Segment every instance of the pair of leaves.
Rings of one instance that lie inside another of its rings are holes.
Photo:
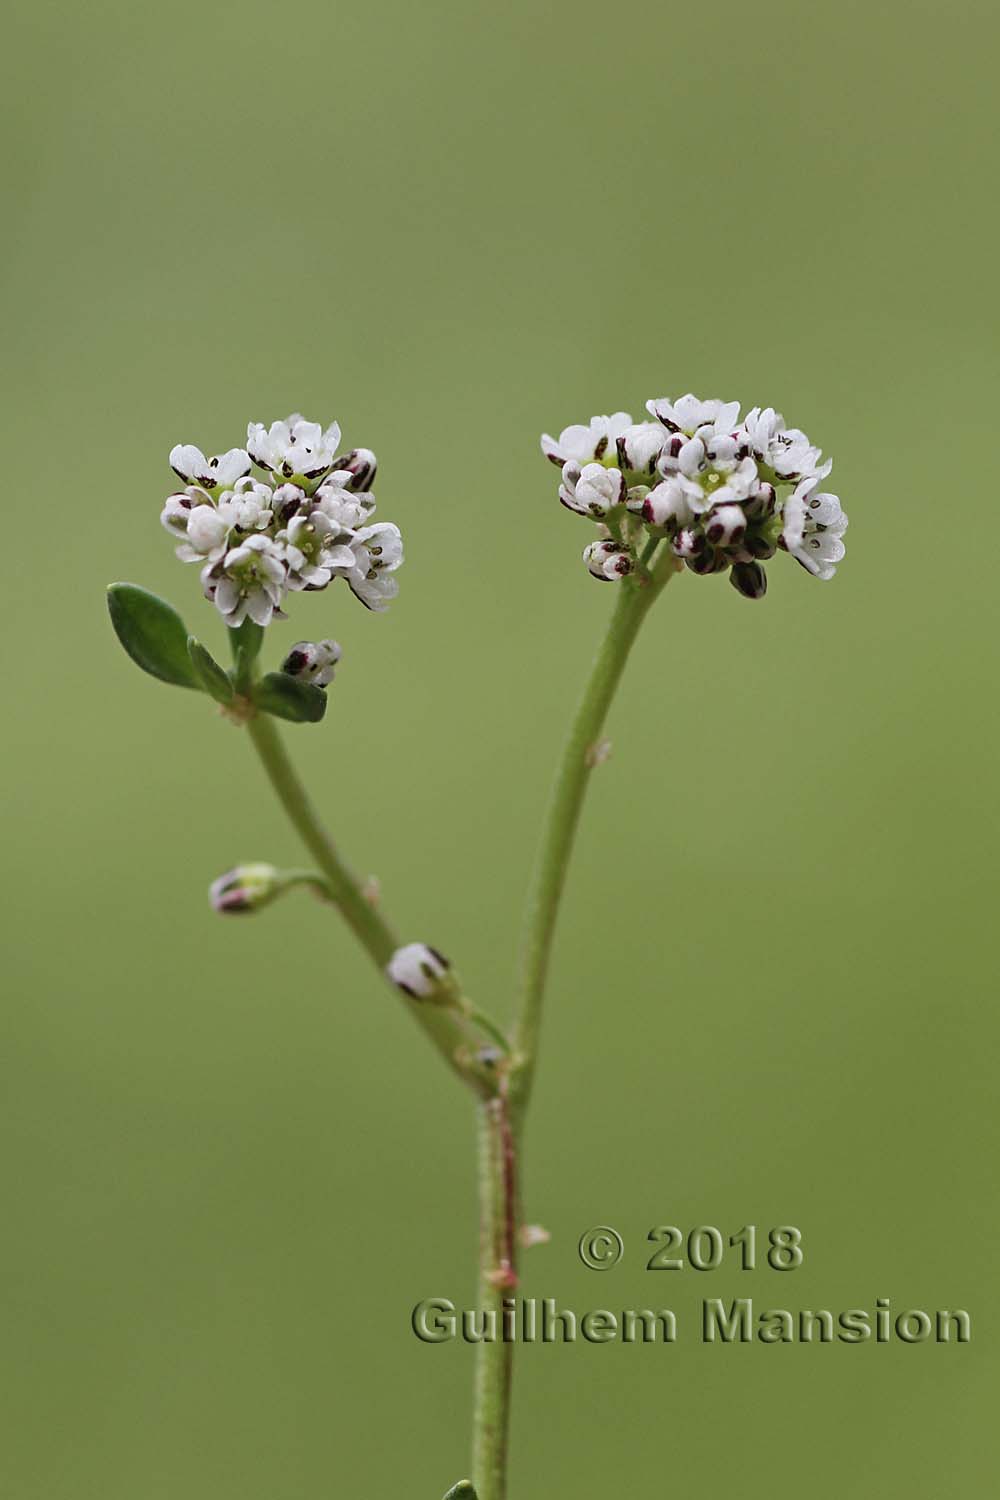
[[[264,636],[261,628],[248,621],[233,632],[236,663],[234,675],[224,670],[197,639],[189,635],[181,617],[166,601],[135,585],[117,582],[108,589],[108,604],[113,627],[125,651],[140,668],[160,681],[205,692],[220,704],[231,705],[238,688],[260,710],[290,722],[319,722],[325,713],[327,699],[324,690],[280,672],[268,673],[255,683],[252,679],[252,667]]]

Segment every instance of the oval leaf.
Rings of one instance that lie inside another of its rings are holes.
[[[311,684],[299,680],[283,672],[267,673],[254,687],[252,694],[253,701],[259,709],[290,722],[317,722],[322,719],[326,710],[327,696],[323,690]]]
[[[218,702],[222,704],[231,704],[234,694],[233,684],[229,676],[199,641],[191,635],[187,642],[189,656],[196,675],[205,691]]]
[[[168,603],[138,586],[126,583],[115,583],[108,588],[108,605],[113,627],[124,649],[137,665],[149,674],[165,682],[196,689],[201,687],[188,653],[188,633],[179,615]]]
[[[443,1500],[477,1500],[476,1492],[472,1484],[468,1480],[463,1480],[450,1489]]]

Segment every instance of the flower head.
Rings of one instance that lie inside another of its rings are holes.
[[[752,407],[741,422],[739,403],[688,395],[650,400],[646,408],[656,421],[634,424],[624,411],[564,430],[558,440],[542,437],[542,452],[562,469],[558,498],[566,508],[598,524],[598,536],[583,551],[589,573],[602,581],[617,581],[637,573],[640,579],[663,558],[700,576],[729,571],[733,585],[745,598],[763,598],[767,581],[763,566],[781,546],[815,576],[829,579],[844,554],[845,518],[836,497],[818,490],[833,465],[800,429],[786,428],[783,416],[772,407]]]
[[[340,428],[335,422],[326,428],[295,415],[266,427],[252,422],[248,429],[248,450],[236,449],[209,459],[197,447],[178,445],[170,452],[171,464],[187,485],[166,498],[160,521],[175,540],[178,558],[201,564],[203,589],[232,628],[249,618],[262,626],[281,614],[281,605],[288,592],[319,591],[341,577],[369,610],[384,610],[399,590],[394,574],[404,559],[399,529],[390,523],[371,521],[376,504],[371,489],[378,465],[371,449],[357,447],[338,459]],[[250,476],[251,459],[267,472],[262,479]]]

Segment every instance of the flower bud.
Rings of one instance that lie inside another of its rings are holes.
[[[699,576],[707,576],[728,565],[728,560],[723,554],[708,546],[704,546],[700,551],[691,556],[686,557],[685,562],[687,568]]]
[[[563,467],[563,482],[559,490],[560,501],[568,508],[582,514],[598,518],[605,516],[610,510],[624,502],[626,491],[624,475],[617,468],[608,468],[599,463],[592,463],[582,466],[569,462]]]
[[[338,472],[346,471],[352,477],[344,483],[346,488],[354,492],[364,492],[369,490],[374,482],[377,470],[377,459],[373,451],[363,448],[352,450],[347,456],[336,459],[336,468]]]
[[[715,545],[728,546],[740,542],[745,534],[746,526],[746,516],[741,506],[736,504],[724,504],[713,510],[707,520],[705,532],[708,541]]]
[[[767,579],[765,571],[759,562],[734,564],[730,573],[730,582],[743,596],[753,600],[763,598],[767,588]]]
[[[297,515],[301,512],[307,500],[305,491],[296,485],[287,482],[280,485],[274,490],[272,502],[273,516],[278,524],[285,526]]]
[[[705,551],[706,544],[704,532],[700,529],[696,529],[685,527],[677,533],[671,544],[671,549],[675,555],[686,560],[694,558]]]
[[[643,518],[648,524],[658,527],[685,526],[692,520],[693,514],[682,483],[675,478],[670,478],[657,485],[644,498],[641,511]]]
[[[187,539],[193,551],[206,557],[221,545],[226,539],[230,528],[227,520],[213,505],[197,505],[189,513],[187,529]]]
[[[321,688],[326,688],[333,679],[336,665],[341,658],[342,650],[337,641],[326,639],[318,642],[299,641],[295,644],[281,665],[281,672]]]
[[[766,560],[774,556],[777,550],[775,542],[764,533],[759,531],[750,531],[745,538],[743,544],[744,548],[750,555],[750,559]]]
[[[209,901],[214,910],[221,914],[234,914],[254,911],[270,903],[287,888],[288,882],[274,866],[263,863],[252,863],[235,867],[216,879],[209,888]]]
[[[776,507],[776,492],[774,486],[766,482],[759,482],[751,492],[744,506],[748,518],[754,520],[765,518],[773,514]]]
[[[422,943],[413,943],[396,950],[386,968],[386,973],[391,982],[413,999],[424,999],[433,995],[447,978],[450,967],[448,960],[438,951]]]
[[[635,424],[617,438],[617,450],[620,464],[623,468],[636,472],[653,475],[658,458],[663,450],[667,435],[662,425],[657,422]]]
[[[583,551],[583,559],[592,575],[602,581],[616,581],[633,571],[634,563],[626,547],[622,544],[608,539],[593,542]]]

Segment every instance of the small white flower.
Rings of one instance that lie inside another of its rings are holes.
[[[351,544],[340,542],[341,530],[319,510],[296,514],[276,538],[282,557],[288,568],[288,586],[294,591],[324,589],[335,575],[347,576],[356,566],[355,552]]]
[[[588,425],[573,425],[564,429],[557,440],[547,434],[543,434],[541,440],[542,451],[549,460],[561,467],[570,460],[582,465],[603,457],[609,450],[614,453],[618,437],[622,435],[633,425],[631,414],[624,412],[617,412],[610,416],[594,416]]]
[[[842,538],[848,523],[837,496],[815,491],[822,478],[818,475],[804,479],[784,504],[781,544],[808,571],[822,580],[831,579],[846,550]]]
[[[218,510],[230,527],[242,533],[247,533],[266,530],[271,524],[273,517],[274,492],[271,487],[248,477],[239,481],[233,489],[226,491],[219,497]]]
[[[448,960],[438,951],[422,943],[412,943],[396,950],[386,968],[387,978],[414,999],[423,999],[432,996],[447,976],[450,966]]]
[[[176,549],[176,554],[180,560],[187,562],[215,563],[222,557],[227,549],[227,540],[231,529],[226,516],[210,504],[196,506],[189,514],[185,542]]]
[[[359,568],[346,575],[352,592],[366,608],[374,612],[381,612],[388,608],[391,601],[399,594],[399,583],[390,573],[369,571],[366,575]]]
[[[280,606],[286,588],[286,567],[279,548],[271,537],[253,534],[217,562],[206,565],[201,574],[203,590],[207,598],[213,601],[228,625],[233,629],[248,617],[262,627],[267,626]]]
[[[221,455],[206,457],[202,451],[193,445],[177,445],[171,451],[169,457],[170,466],[186,483],[204,486],[209,489],[220,487],[229,488],[250,471],[250,458],[244,449],[232,449]]]
[[[648,422],[633,425],[617,438],[617,448],[620,466],[635,472],[652,475],[668,437],[664,428],[659,422]]]
[[[341,647],[335,640],[326,639],[318,642],[299,641],[295,644],[282,663],[281,670],[285,673],[325,689],[333,679],[336,666],[342,655]]]
[[[192,511],[200,505],[212,505],[211,495],[205,490],[197,486],[189,486],[183,491],[174,493],[167,497],[160,517],[161,523],[172,536],[179,539],[186,539],[188,519]]]
[[[772,445],[778,433],[783,432],[785,426],[783,416],[770,407],[762,409],[756,406],[746,414],[739,432],[739,439],[751,456],[761,463],[768,463]]]
[[[616,468],[608,468],[598,462],[588,463],[581,468],[575,461],[568,461],[564,466],[562,472],[563,481],[559,488],[559,499],[563,505],[577,513],[597,518],[603,517],[614,507],[624,502],[626,490],[624,475]]]
[[[582,555],[590,573],[601,581],[617,581],[633,571],[634,563],[628,549],[622,544],[610,539],[600,539],[589,544]]]
[[[739,419],[739,402],[727,403],[717,399],[702,400],[689,393],[672,402],[668,397],[647,401],[647,410],[671,432],[679,432],[691,436],[702,434],[704,429],[716,432],[731,431]]]
[[[365,492],[355,493],[347,487],[349,471],[338,469],[325,480],[316,492],[315,504],[334,524],[345,530],[353,531],[363,525],[375,508],[374,498]]]
[[[736,459],[737,445],[729,435],[707,435],[690,438],[679,444],[676,439],[666,446],[657,464],[662,474],[678,481],[692,511],[698,515],[718,505],[733,502],[740,503],[748,498],[758,485],[757,466],[752,458]]]
[[[324,431],[319,424],[308,421],[298,414],[293,414],[283,421],[275,421],[268,429],[258,423],[248,424],[247,447],[251,458],[261,467],[288,478],[299,476],[307,480],[313,480],[327,473],[333,466],[341,435],[340,425],[334,422]]]
[[[805,433],[798,429],[788,429],[777,433],[769,446],[767,461],[774,472],[782,481],[795,482],[801,478],[826,477],[833,463],[821,464],[822,456],[820,448],[813,446]]]
[[[354,567],[346,576],[352,592],[369,609],[378,612],[384,610],[398,593],[398,581],[390,575],[403,563],[402,539],[398,528],[391,523],[376,523],[358,531],[350,544],[354,557]]]
[[[394,572],[404,561],[402,538],[399,528],[393,523],[379,522],[358,530],[351,545],[355,553],[359,565],[381,571]]]

